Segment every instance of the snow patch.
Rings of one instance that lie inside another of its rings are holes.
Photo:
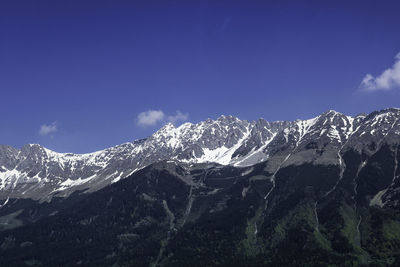
[[[378,206],[382,208],[384,205],[382,198],[384,194],[385,194],[388,189],[386,187],[386,189],[379,191],[370,201],[369,205],[372,206]]]

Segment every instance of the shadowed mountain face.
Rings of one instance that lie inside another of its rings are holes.
[[[10,198],[23,198],[41,200],[48,200],[55,196],[64,197],[76,191],[82,190],[95,191],[128,176],[141,168],[162,160],[174,160],[193,164],[210,162],[240,167],[252,165],[269,160],[269,171],[274,172],[280,166],[297,165],[309,162],[325,165],[340,165],[340,155],[351,148],[369,154],[374,153],[380,146],[382,142],[396,143],[400,132],[400,109],[387,109],[365,116],[350,117],[334,111],[328,111],[313,119],[290,122],[268,122],[262,119],[252,122],[243,121],[231,116],[222,116],[216,120],[209,120],[196,124],[186,123],[176,128],[172,124],[168,124],[148,138],[87,154],[57,153],[38,145],[27,145],[18,150],[8,146],[0,146],[0,201],[5,201]]]
[[[6,266],[69,266],[73,265],[128,266],[208,266],[212,265],[233,266],[326,266],[330,265],[349,266],[398,266],[400,262],[399,174],[398,159],[400,139],[400,110],[389,109],[353,118],[331,111],[306,121],[268,123],[263,120],[250,123],[231,117],[222,117],[215,121],[183,125],[177,128],[167,125],[147,139],[87,155],[57,154],[37,145],[30,145],[19,150],[4,146],[0,151],[0,173],[2,180],[2,205],[0,209],[0,260]]]

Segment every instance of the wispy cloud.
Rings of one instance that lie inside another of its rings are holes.
[[[395,58],[395,62],[393,66],[383,71],[379,76],[375,77],[370,74],[366,74],[362,81],[360,85],[360,89],[366,91],[387,91],[396,88],[400,87],[400,53],[398,53]]]
[[[178,122],[185,121],[188,119],[189,115],[188,113],[183,113],[180,111],[176,111],[176,114],[171,116],[169,116],[168,115],[167,120],[170,122],[174,124]]]
[[[143,112],[139,113],[139,114],[137,118],[137,124],[140,126],[144,127],[149,126],[153,126],[160,122],[164,120],[165,116],[164,112],[160,110],[150,110]]]
[[[56,121],[49,125],[45,124],[41,125],[38,133],[42,136],[46,136],[47,135],[58,131],[57,125],[57,121]]]
[[[170,122],[174,124],[180,122],[185,121],[188,119],[189,115],[188,113],[183,113],[180,111],[176,111],[176,115],[169,115],[165,114],[162,110],[147,110],[149,111],[145,111],[138,114],[136,122],[137,122],[137,125],[143,127],[154,126],[160,123]]]

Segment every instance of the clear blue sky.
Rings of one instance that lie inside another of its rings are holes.
[[[1,100],[0,143],[19,147],[27,143],[39,143],[59,152],[89,152],[147,136],[169,120],[196,122],[224,114],[234,115],[242,119],[253,120],[262,117],[268,120],[289,120],[312,117],[330,109],[353,115],[393,106],[400,106],[400,88],[393,80],[388,88],[379,88],[380,80],[373,81],[372,90],[360,89],[360,84],[368,73],[375,77],[395,65],[395,57],[400,51],[400,1],[148,1],[39,1],[2,0],[0,4],[0,86]],[[149,110],[161,111],[151,124],[145,125],[138,123],[138,115]]]

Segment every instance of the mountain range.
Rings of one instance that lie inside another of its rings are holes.
[[[400,109],[391,108],[353,117],[331,110],[311,119],[305,120],[269,122],[263,119],[250,122],[231,116],[222,116],[215,120],[210,119],[196,124],[185,123],[177,127],[169,123],[147,138],[88,154],[58,153],[37,144],[26,145],[19,149],[4,145],[0,147],[0,260],[7,266],[174,266],[180,264],[186,266],[377,266],[400,265],[400,217],[399,210],[400,188],[398,161],[400,138]]]

